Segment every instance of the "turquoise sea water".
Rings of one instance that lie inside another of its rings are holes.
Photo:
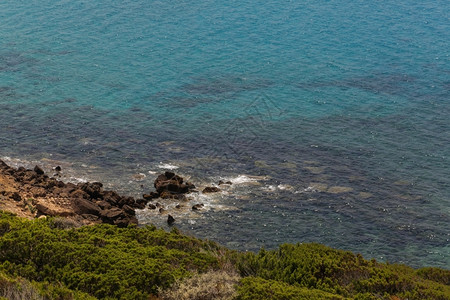
[[[111,188],[137,196],[150,190],[157,173],[172,168],[201,186],[216,183],[221,179],[231,180],[233,185],[217,195],[197,195],[187,206],[199,201],[206,204],[205,212],[173,211],[181,230],[242,250],[256,250],[260,247],[273,248],[284,242],[317,242],[362,253],[365,257],[420,266],[450,267],[450,5],[447,1],[292,1],[153,1],[0,1],[0,157],[15,165],[41,164],[48,169],[61,164],[67,180],[103,181]],[[150,211],[139,213],[141,221],[164,225],[166,218]]]

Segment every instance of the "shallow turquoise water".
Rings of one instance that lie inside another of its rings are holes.
[[[450,266],[450,158],[450,61],[449,56],[450,6],[449,2],[389,1],[370,3],[359,1],[240,1],[191,3],[186,1],[147,2],[143,1],[42,1],[38,3],[8,0],[0,2],[0,156],[13,164],[42,164],[48,168],[60,163],[70,179],[101,180],[113,188],[136,195],[149,190],[156,174],[173,164],[180,173],[205,186],[226,177],[235,183],[222,194],[195,200],[211,204],[203,215],[179,214],[177,224],[182,229],[238,249],[272,248],[283,242],[314,241],[359,252],[368,257],[420,266]],[[142,221],[164,225],[164,217],[143,213]],[[240,175],[262,176],[246,182]],[[141,181],[134,180],[139,172],[147,176]]]

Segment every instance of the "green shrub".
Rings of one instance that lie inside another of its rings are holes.
[[[310,289],[296,285],[290,285],[283,282],[272,280],[266,280],[259,277],[248,277],[241,280],[241,284],[238,288],[238,295],[237,300],[292,300],[296,299],[315,300],[313,299],[322,300],[330,299],[334,300],[343,299],[341,296],[332,294],[316,289]]]
[[[75,224],[59,219],[40,219],[29,221],[0,211],[0,292],[0,297],[14,297],[5,295],[16,294],[25,299],[135,299],[156,299],[158,293],[168,299],[175,299],[183,295],[190,299],[229,298],[236,294],[233,287],[238,277],[226,278],[225,273],[232,274],[236,269],[243,278],[237,286],[237,299],[340,299],[344,298],[361,299],[450,299],[450,271],[436,268],[424,268],[416,270],[404,265],[380,263],[349,252],[330,248],[319,244],[286,244],[273,251],[262,250],[258,253],[242,253],[221,247],[216,244],[183,235],[176,229],[166,232],[153,226],[120,228],[110,225],[99,225],[74,228]]]
[[[258,254],[248,253],[241,256],[237,261],[238,269],[242,276],[253,276],[285,283],[293,286],[324,291],[329,293],[346,297],[356,297],[360,299],[388,299],[392,296],[411,299],[450,299],[450,286],[443,284],[447,279],[447,271],[438,269],[426,269],[420,270],[416,273],[414,269],[403,265],[378,263],[374,260],[368,261],[359,256],[347,251],[337,250],[318,244],[285,244],[280,246],[278,250],[270,251],[261,250]]]
[[[441,283],[446,285],[450,285],[450,270],[445,270],[437,268],[432,267],[428,267],[417,270],[417,275],[425,279],[426,279]]]
[[[96,298],[80,291],[71,290],[66,287],[60,283],[51,284],[47,282],[33,282],[33,284],[39,292],[45,299],[72,300],[95,300]]]
[[[21,220],[9,214],[0,213],[0,221],[8,221],[11,229],[0,239],[0,267],[9,274],[37,281],[60,282],[69,289],[83,291],[98,298],[147,299],[149,294],[156,294],[159,287],[167,288],[178,279],[186,277],[193,271],[202,272],[218,267],[218,263],[214,253],[219,248],[215,244],[182,235],[176,230],[169,233],[151,226],[143,228],[130,227],[120,228],[110,225],[99,225],[68,229],[61,229],[54,225],[54,220],[39,219],[32,221]]]
[[[0,222],[0,236],[1,236],[10,231],[10,226],[8,221],[3,220],[1,221]]]
[[[243,275],[259,276],[265,279],[276,280],[309,288],[345,295],[346,291],[341,287],[347,285],[356,278],[367,278],[369,274],[368,268],[377,263],[370,261],[366,261],[359,255],[355,255],[350,252],[334,249],[318,244],[285,244],[280,246],[278,250],[272,251],[265,251],[263,248],[258,254],[248,253],[238,262],[238,267]]]

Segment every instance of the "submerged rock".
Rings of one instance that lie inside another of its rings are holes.
[[[204,204],[196,204],[192,206],[192,210],[199,210],[203,208],[204,206]]]
[[[334,194],[345,193],[353,191],[353,188],[349,187],[341,186],[333,186],[328,188],[327,192],[330,193]]]
[[[363,199],[367,199],[373,196],[374,195],[368,192],[361,192],[357,195]]]
[[[218,185],[232,185],[232,182],[230,181],[225,181],[225,182],[221,180],[218,182]]]
[[[220,192],[221,190],[219,188],[215,187],[205,187],[202,192],[205,193],[211,193]]]
[[[167,223],[170,225],[172,225],[175,221],[175,219],[170,215],[168,215]]]

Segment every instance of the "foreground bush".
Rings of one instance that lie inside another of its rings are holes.
[[[0,268],[9,274],[37,281],[60,282],[70,289],[83,291],[98,298],[110,297],[119,299],[147,299],[149,294],[156,294],[159,288],[167,288],[178,279],[189,276],[192,271],[203,272],[218,267],[218,262],[214,252],[217,248],[215,244],[182,235],[176,229],[169,233],[154,227],[138,228],[120,228],[110,225],[87,226],[75,229],[59,229],[52,220],[41,219],[33,221],[22,220],[7,213],[0,213],[0,222],[8,230],[3,230],[0,241]]]
[[[283,244],[278,250],[270,251],[261,250],[258,254],[250,253],[244,255],[239,259],[238,267],[242,276],[252,276],[260,278],[244,280],[244,286],[250,286],[264,291],[270,283],[273,289],[280,289],[281,283],[287,284],[296,288],[305,288],[313,290],[319,290],[336,295],[361,299],[414,299],[450,299],[450,287],[447,283],[450,275],[450,271],[434,268],[428,268],[416,270],[403,265],[378,263],[374,260],[368,261],[359,256],[347,251],[337,250],[318,244]],[[253,279],[256,283],[251,285]],[[295,299],[287,297],[282,299]]]
[[[303,299],[308,300],[312,299],[323,300],[335,300],[344,299],[340,296],[336,295],[319,290],[302,287],[295,285],[290,285],[281,281],[267,280],[260,278],[249,277],[242,279],[241,284],[238,288],[239,295],[236,299],[241,300],[279,300],[281,299],[286,300]]]
[[[450,299],[450,271],[437,268],[423,268],[418,270],[402,265],[380,263],[373,260],[365,260],[362,256],[316,244],[286,244],[273,251],[262,250],[258,253],[244,253],[228,250],[213,243],[182,235],[176,230],[166,232],[151,226],[140,228],[135,227],[121,228],[109,225],[99,225],[73,228],[73,224],[62,219],[41,219],[30,221],[18,218],[8,213],[0,212],[0,297],[11,299],[144,299],[343,299]]]

